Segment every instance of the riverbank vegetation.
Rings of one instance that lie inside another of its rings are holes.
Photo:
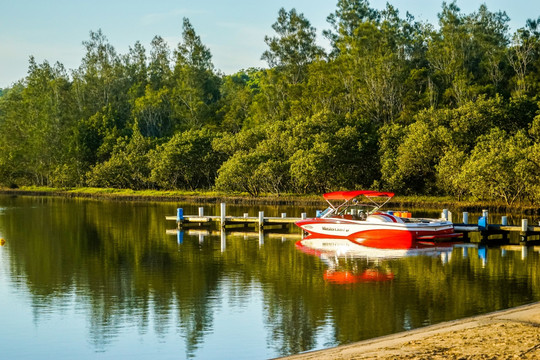
[[[321,195],[285,193],[279,196],[269,193],[265,193],[255,197],[246,192],[232,192],[203,189],[199,190],[168,190],[146,189],[141,190],[108,188],[77,187],[73,188],[57,188],[38,186],[23,186],[16,189],[0,188],[0,195],[23,196],[54,196],[58,197],[121,201],[189,202],[199,204],[215,204],[219,202],[224,202],[228,204],[257,205],[276,205],[309,206],[323,208],[327,207],[327,203]],[[384,208],[399,210],[404,209],[430,209],[439,211],[446,207],[457,214],[462,211],[474,212],[479,213],[484,209],[489,209],[496,212],[511,212],[515,214],[540,215],[540,209],[534,204],[522,202],[515,203],[511,206],[500,200],[479,200],[471,196],[458,199],[449,195],[444,196],[420,195],[401,195],[391,199]]]
[[[118,54],[101,30],[93,31],[83,44],[87,51],[78,69],[66,70],[62,64],[38,63],[31,56],[27,77],[0,92],[0,186],[93,187],[144,190],[167,190],[243,192],[251,195],[292,193],[307,194],[342,189],[365,188],[395,191],[400,194],[438,195],[493,201],[534,204],[540,201],[540,16],[511,33],[505,12],[492,12],[484,5],[471,14],[463,14],[455,3],[442,3],[438,25],[418,22],[408,14],[401,16],[390,4],[382,11],[371,8],[367,0],[339,0],[324,32],[332,47],[327,52],[316,43],[316,28],[298,11],[281,9],[269,35],[264,38],[268,48],[262,55],[269,68],[251,68],[226,76],[213,67],[210,49],[204,45],[187,17],[183,21],[182,41],[172,50],[160,35],[152,40],[149,51],[137,41],[126,54]]]

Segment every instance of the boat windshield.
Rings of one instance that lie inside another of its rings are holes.
[[[317,217],[325,217],[327,218],[332,217],[336,217],[352,219],[359,220],[366,220],[367,216],[377,211],[379,208],[370,204],[363,204],[355,203],[347,206],[343,206],[336,209],[329,207]]]
[[[337,214],[342,216],[345,215],[352,215],[353,218],[364,219],[369,215],[377,211],[379,208],[370,204],[364,204],[356,203],[348,206],[343,206],[345,207],[340,208]]]
[[[323,194],[324,197],[330,206],[323,212],[318,214],[318,217],[341,217],[351,219],[356,219],[365,220],[367,216],[376,212],[391,199],[395,195],[392,193],[364,190],[360,190],[358,191],[339,191]],[[360,203],[357,198],[362,195],[372,203]],[[342,200],[342,204],[333,204],[331,200]],[[385,198],[385,201],[377,201],[372,198]]]
[[[330,214],[334,212],[334,209],[332,207],[328,207],[327,209],[320,213],[321,214],[317,217],[326,217],[330,215]]]

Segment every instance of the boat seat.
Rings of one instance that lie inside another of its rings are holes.
[[[402,219],[401,218],[386,214],[373,214],[369,216],[365,219],[369,222],[373,222],[386,223],[390,222],[391,223],[404,223]]]

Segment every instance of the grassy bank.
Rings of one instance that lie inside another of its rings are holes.
[[[199,203],[209,203],[224,202],[238,204],[296,205],[325,205],[326,203],[320,194],[302,195],[297,194],[263,195],[255,198],[245,193],[227,193],[210,190],[199,190],[195,191],[179,190],[170,191],[118,189],[106,188],[80,188],[64,189],[28,186],[17,189],[0,188],[0,194],[36,196],[60,196],[74,198],[90,198],[106,200],[141,201],[187,201]],[[448,208],[454,211],[480,211],[484,209],[501,212],[507,211],[515,213],[540,214],[540,207],[533,204],[516,204],[511,206],[495,201],[489,202],[470,199],[457,199],[447,196],[396,196],[388,203],[388,207],[403,208],[422,208],[437,209]]]
[[[101,188],[81,188],[63,189],[44,187],[27,186],[16,189],[0,188],[0,194],[35,196],[60,196],[74,198],[89,198],[109,200],[140,201],[190,201],[200,203],[213,203],[222,201],[229,203],[261,204],[282,205],[292,204],[315,205],[325,203],[321,196],[315,195],[297,195],[293,194],[271,195],[266,195],[255,197],[242,193],[227,193],[210,190],[199,190],[195,191],[181,190],[139,190],[123,189]]]

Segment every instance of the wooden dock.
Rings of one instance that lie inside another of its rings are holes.
[[[241,216],[230,216],[226,214],[226,203],[220,203],[220,215],[209,216],[204,214],[204,208],[199,206],[198,215],[184,215],[182,208],[177,208],[177,216],[167,216],[166,220],[177,222],[177,228],[180,229],[190,224],[201,225],[208,223],[217,223],[222,228],[238,226],[254,226],[260,229],[268,228],[270,225],[274,225],[282,227],[292,224],[307,216],[304,212],[300,218],[296,217],[288,217],[286,213],[282,213],[280,217],[266,217],[263,211],[259,211],[258,216],[250,216],[246,213]]]
[[[302,213],[300,217],[288,217],[286,213],[282,213],[280,217],[269,217],[265,216],[263,211],[259,211],[257,216],[249,216],[246,212],[241,216],[231,216],[226,214],[226,203],[220,203],[220,215],[204,215],[204,207],[199,207],[197,215],[185,215],[182,208],[177,208],[177,216],[166,216],[166,220],[177,222],[177,229],[182,229],[195,226],[201,226],[212,223],[216,224],[222,229],[238,227],[244,228],[250,226],[257,228],[260,231],[267,229],[283,228],[300,220],[306,218],[306,213]],[[540,241],[540,226],[532,226],[528,224],[528,219],[521,219],[521,225],[508,225],[507,216],[502,216],[500,224],[490,224],[488,220],[488,211],[484,209],[482,215],[479,219],[477,224],[468,224],[468,213],[464,211],[461,223],[454,223],[454,228],[456,232],[463,233],[463,241],[470,241],[470,233],[480,233],[481,242],[495,241],[508,242],[508,238],[510,234],[518,234],[521,243],[526,243],[530,241]],[[444,208],[441,217],[452,222],[452,213]]]
[[[528,219],[521,219],[521,225],[508,225],[508,220],[506,216],[501,216],[501,224],[490,224],[488,220],[489,215],[487,210],[483,210],[482,215],[479,219],[477,224],[468,224],[468,212],[463,212],[463,223],[454,223],[454,231],[463,233],[463,239],[467,241],[469,238],[469,233],[479,232],[482,242],[486,242],[490,240],[498,240],[504,242],[508,242],[508,238],[510,234],[519,234],[521,244],[530,241],[536,241],[540,240],[540,226],[532,226],[528,224]],[[451,216],[446,218],[451,221]]]

